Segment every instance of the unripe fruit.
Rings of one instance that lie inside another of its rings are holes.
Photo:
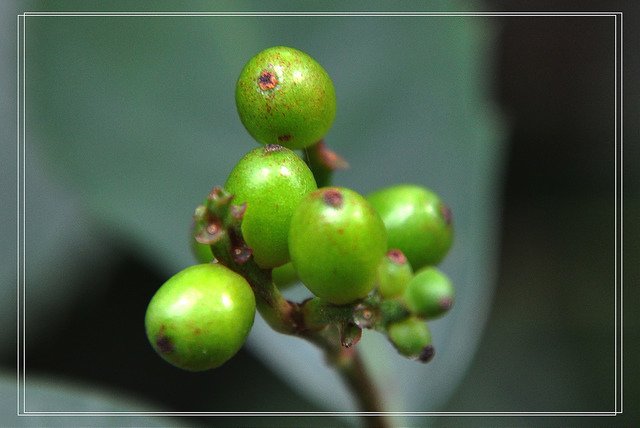
[[[413,276],[413,271],[404,254],[399,249],[390,249],[383,259],[378,269],[377,285],[379,294],[386,299],[400,296],[405,291],[406,286]]]
[[[262,51],[252,58],[244,67],[237,82],[235,95],[237,108],[241,121],[252,137],[262,144],[279,144],[292,149],[304,148],[323,138],[330,128],[335,117],[336,103],[334,86],[326,71],[311,57],[304,52],[289,47],[277,46]]]
[[[334,187],[320,189],[307,195],[298,206],[292,218],[289,236],[289,248],[292,261],[300,279],[315,295],[335,304],[345,304],[366,296],[374,287],[378,267],[386,251],[386,231],[379,216],[361,195],[349,189]]]
[[[404,320],[390,324],[387,329],[387,333],[390,340],[399,353],[407,357],[417,359],[423,362],[428,362],[434,356],[434,349],[432,345],[431,334],[425,322],[413,317],[409,317]]]
[[[454,302],[455,292],[454,288],[449,278],[435,267],[427,267],[417,273],[407,286],[404,297],[408,307],[417,315],[426,319],[431,319],[439,317],[446,313],[450,309]]]
[[[264,269],[282,265],[289,261],[288,236],[291,218],[295,209],[305,195],[317,188],[312,172],[307,166],[294,152],[279,145],[268,145],[251,150],[236,164],[229,176],[224,188],[234,196],[232,203],[238,205],[247,204],[241,226],[243,237],[247,244],[252,250],[256,263]]]
[[[175,366],[190,371],[200,371],[218,367],[228,360],[241,348],[253,324],[255,312],[255,297],[249,285],[243,277],[221,265],[209,263],[191,266],[176,274],[161,286],[151,300],[147,309],[145,320],[146,333],[149,341],[158,354],[164,359]]]
[[[451,212],[447,206],[440,200],[439,196],[427,189],[416,185],[397,185],[374,192],[367,199],[380,215],[387,229],[389,248],[399,248],[408,259],[413,269],[417,270],[427,265],[433,265],[439,263],[445,256],[452,244],[453,238],[453,230]]]

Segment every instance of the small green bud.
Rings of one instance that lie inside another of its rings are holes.
[[[449,278],[435,267],[429,267],[423,269],[417,273],[407,286],[404,296],[407,305],[414,313],[423,318],[428,319],[438,318],[447,312],[453,306],[455,295],[455,290]]]
[[[403,253],[397,249],[393,249],[388,251],[378,269],[378,278],[377,276],[378,291],[384,299],[394,298],[402,295],[408,283],[413,277],[413,272],[411,267]]]
[[[390,324],[387,331],[389,339],[399,353],[409,358],[417,359],[423,362],[427,362],[433,357],[434,353],[430,332],[425,322],[414,317],[409,317],[404,320]]]

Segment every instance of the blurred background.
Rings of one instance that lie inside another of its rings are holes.
[[[355,418],[138,418],[132,417],[16,418],[16,274],[24,262],[25,403],[29,411],[150,412],[353,411],[351,399],[315,350],[300,341],[271,332],[258,318],[246,347],[220,369],[197,374],[178,371],[156,356],[144,337],[143,314],[154,291],[172,274],[193,262],[187,234],[193,209],[213,185],[222,183],[238,158],[255,146],[237,118],[233,96],[235,80],[245,62],[261,49],[278,44],[295,46],[314,56],[334,78],[339,110],[326,142],[350,161],[351,169],[337,174],[335,182],[365,193],[399,182],[416,182],[439,192],[453,209],[456,228],[455,248],[441,266],[457,286],[458,298],[452,314],[431,324],[437,357],[427,366],[401,359],[377,334],[366,334],[361,344],[375,378],[384,385],[387,408],[397,411],[502,412],[606,412],[615,409],[615,385],[615,94],[614,19],[610,17],[471,16],[291,17],[201,16],[166,17],[68,16],[28,16],[25,21],[25,82],[24,257],[16,257],[16,14],[23,11],[142,11],[140,3],[32,2],[2,2],[2,137],[3,218],[14,220],[1,224],[3,265],[0,278],[0,315],[5,326],[0,347],[1,411],[11,425],[78,425],[349,426],[359,423]],[[638,224],[640,205],[638,161],[638,72],[637,4],[612,2],[580,2],[580,10],[624,11],[624,201],[625,413],[614,418],[397,418],[399,426],[597,425],[628,426],[638,419],[638,317],[632,312],[638,300]],[[432,3],[349,3],[350,10],[496,11],[568,10],[553,2],[441,2]],[[209,2],[158,2],[151,10],[214,10]],[[264,2],[218,2],[215,11],[266,11]],[[305,3],[305,11],[326,10],[327,4]],[[273,2],[269,10],[288,10],[289,4]],[[292,299],[305,293],[293,290]]]

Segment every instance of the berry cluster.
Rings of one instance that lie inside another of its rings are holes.
[[[220,366],[240,349],[252,326],[256,309],[275,330],[324,344],[325,350],[354,346],[365,327],[385,334],[401,355],[427,362],[434,354],[430,332],[425,321],[442,316],[453,304],[454,290],[448,277],[435,267],[447,254],[453,239],[451,212],[435,193],[418,185],[397,185],[380,190],[365,197],[350,189],[330,185],[332,171],[347,164],[321,141],[334,120],[336,105],[334,87],[326,71],[310,56],[291,47],[273,47],[260,52],[245,65],[236,84],[236,107],[244,127],[262,145],[247,153],[234,167],[223,187],[215,187],[194,215],[193,245],[200,264],[182,270],[161,286],[148,305],[145,322],[147,337],[160,356],[175,366],[196,372]],[[315,297],[298,303],[285,300],[279,289],[301,281]],[[294,152],[301,148],[304,158]]]

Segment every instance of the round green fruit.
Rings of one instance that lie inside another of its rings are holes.
[[[390,249],[387,253],[380,265],[378,271],[377,285],[379,294],[386,299],[400,296],[405,291],[406,286],[413,276],[413,271],[407,259],[401,251],[397,249]]]
[[[149,341],[157,353],[164,359],[175,366],[190,371],[200,371],[218,367],[235,355],[244,343],[252,327],[255,314],[255,299],[252,289],[243,277],[221,265],[208,263],[192,266],[183,270],[172,277],[159,288],[148,305],[145,320],[146,333]]]
[[[409,317],[404,320],[390,324],[388,327],[387,332],[389,339],[399,353],[409,358],[417,359],[423,362],[427,362],[433,358],[434,354],[434,350],[430,332],[425,322],[413,317]]]
[[[335,304],[345,304],[366,296],[374,288],[378,268],[386,251],[386,233],[383,222],[378,215],[362,196],[351,190],[338,187],[320,188],[305,197],[294,212],[289,233],[289,248],[292,262],[300,279],[315,295]]]
[[[453,238],[453,231],[451,211],[441,200],[439,196],[427,189],[416,185],[397,185],[377,191],[369,195],[367,199],[380,215],[387,229],[389,248],[399,248],[405,255],[415,271],[425,266],[437,264],[445,257],[452,244]]]
[[[237,81],[235,95],[237,108],[241,121],[252,137],[262,144],[279,144],[292,149],[304,148],[322,139],[331,127],[335,116],[336,102],[334,86],[327,72],[309,55],[299,50],[289,47],[277,46],[262,51],[252,58],[244,67]]]
[[[421,317],[427,319],[431,319],[439,317],[446,313],[453,306],[455,295],[455,290],[449,278],[435,267],[427,267],[417,273],[412,280],[408,283],[404,296],[405,301],[412,312]]]
[[[234,195],[233,204],[240,205],[246,203],[246,210],[242,219],[241,228],[244,240],[252,250],[256,263],[263,268],[270,268],[282,265],[289,261],[288,236],[291,219],[293,212],[305,195],[317,188],[312,172],[307,166],[294,152],[279,145],[269,145],[251,150],[238,162],[231,172],[225,185],[225,190]]]

